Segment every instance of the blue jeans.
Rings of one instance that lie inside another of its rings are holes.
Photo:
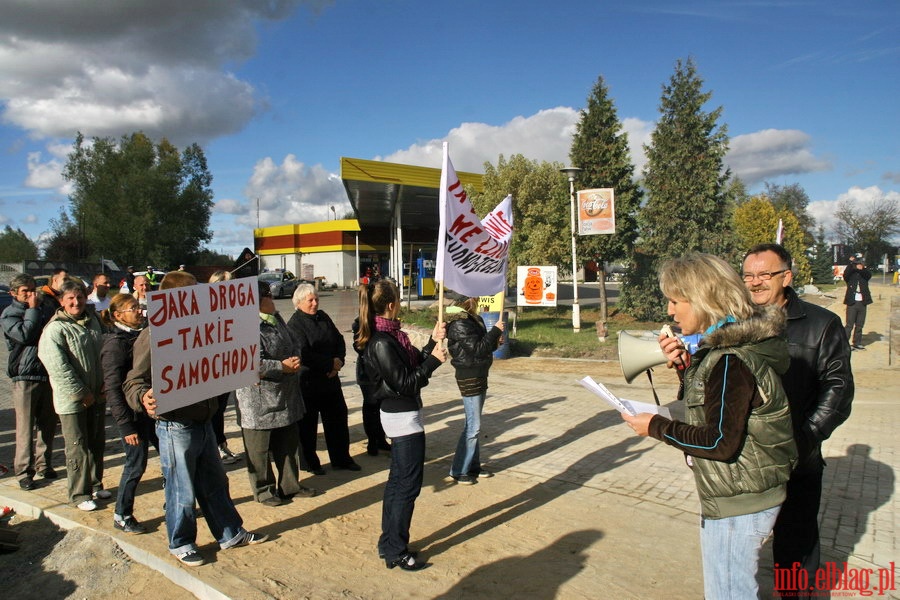
[[[410,435],[392,438],[391,464],[388,481],[385,487],[382,510],[382,532],[378,544],[379,551],[388,561],[392,561],[408,550],[409,532],[416,499],[420,492],[423,480],[425,456],[425,433],[417,433]]]
[[[704,594],[706,600],[755,600],[758,596],[758,586],[756,575],[759,558],[759,551],[765,539],[772,531],[781,506],[778,506],[755,513],[719,519],[701,519],[701,546],[704,581]]]
[[[135,428],[139,438],[138,445],[130,445],[122,441],[125,454],[125,460],[118,488],[115,513],[119,517],[123,518],[133,515],[134,501],[137,487],[146,469],[150,443],[159,450],[157,437],[154,431],[154,421],[145,415],[141,414],[135,424]]]
[[[458,477],[462,475],[476,475],[481,471],[479,437],[481,425],[481,416],[486,394],[474,396],[463,396],[463,400],[465,416],[465,427],[458,441],[457,447],[450,473],[451,477]]]
[[[196,549],[196,518],[194,504],[196,500],[202,510],[211,533],[223,550],[231,547],[243,538],[242,520],[236,509],[230,496],[228,479],[221,462],[214,432],[210,423],[185,423],[174,421],[158,421],[156,425],[162,470],[165,478],[166,522],[170,552],[176,555]]]

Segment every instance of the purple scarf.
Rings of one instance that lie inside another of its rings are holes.
[[[401,321],[388,319],[380,316],[375,316],[375,330],[386,333],[396,339],[408,354],[411,364],[414,368],[418,366],[420,362],[420,354],[412,345],[407,334],[401,330]]]

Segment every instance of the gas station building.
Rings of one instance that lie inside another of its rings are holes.
[[[261,261],[261,268],[288,270],[301,279],[325,278],[325,284],[341,287],[355,286],[366,273],[381,273],[404,283],[403,295],[409,290],[420,296],[434,296],[433,270],[440,221],[439,210],[440,169],[341,157],[341,179],[357,218],[302,224],[288,224],[254,230],[255,251]],[[483,191],[482,175],[457,171],[460,181],[467,187],[477,192]]]

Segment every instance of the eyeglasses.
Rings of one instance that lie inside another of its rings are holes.
[[[772,272],[748,273],[744,273],[742,276],[743,281],[750,282],[756,279],[763,281],[769,281],[775,276],[785,273],[788,270],[786,269],[778,271]]]
[[[118,311],[116,312],[121,312],[125,313],[126,312],[142,312],[142,308],[138,307],[134,307],[136,308],[124,309]]]

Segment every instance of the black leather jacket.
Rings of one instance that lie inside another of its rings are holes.
[[[493,361],[493,353],[496,348],[502,332],[498,327],[493,327],[488,331],[481,317],[464,312],[447,316],[447,333],[448,349],[452,357],[451,363],[456,370],[457,379],[478,378],[486,378]]]
[[[397,340],[387,333],[375,331],[365,347],[365,365],[366,373],[374,388],[373,399],[381,402],[381,410],[388,412],[406,412],[419,410],[422,406],[421,389],[427,386],[430,376],[442,363],[430,354],[436,343],[431,337],[420,353],[420,363],[416,368],[411,365],[407,353]]]
[[[789,400],[799,456],[798,469],[819,469],[824,463],[821,453],[821,444],[849,417],[855,389],[850,363],[850,348],[846,334],[839,317],[827,309],[800,300],[792,288],[786,289],[787,304],[785,308],[788,318],[786,332],[791,360],[789,371],[781,378]]]

